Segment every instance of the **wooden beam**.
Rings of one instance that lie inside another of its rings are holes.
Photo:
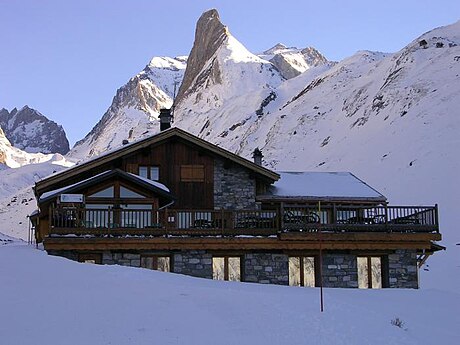
[[[319,242],[316,240],[292,241],[281,241],[276,238],[46,238],[44,242],[45,250],[319,250]],[[431,242],[426,240],[412,241],[383,241],[355,240],[333,241],[325,239],[322,243],[323,250],[380,250],[413,249],[423,250],[431,248]]]

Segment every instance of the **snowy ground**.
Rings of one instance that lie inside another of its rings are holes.
[[[242,283],[220,282],[134,268],[82,264],[49,255],[24,244],[0,242],[0,295],[2,299],[0,311],[0,344],[137,344],[380,344],[460,344],[459,323],[460,293],[437,290],[377,290],[325,289],[325,313],[319,313],[319,289],[298,288]],[[391,325],[391,321],[398,317],[405,323],[402,328]]]

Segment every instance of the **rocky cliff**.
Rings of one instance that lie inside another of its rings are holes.
[[[0,126],[3,130],[5,135],[14,147],[30,153],[55,153],[66,154],[69,150],[69,143],[63,128],[55,122],[50,120],[39,112],[27,106],[25,106],[19,110],[15,108],[10,112],[5,109],[0,109]]]

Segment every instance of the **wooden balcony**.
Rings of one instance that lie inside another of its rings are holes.
[[[246,236],[276,236],[282,233],[372,233],[439,233],[437,207],[393,206],[384,206],[374,207],[333,205],[325,208],[298,206],[281,207],[277,210],[246,210],[242,211],[210,210],[160,210],[138,209],[50,208],[50,223],[49,236],[54,237],[67,236],[88,237],[146,237],[195,236],[201,237]]]

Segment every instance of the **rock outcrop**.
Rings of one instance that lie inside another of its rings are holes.
[[[278,44],[264,52],[259,56],[272,62],[280,72],[285,79],[290,79],[296,77],[310,68],[320,66],[329,62],[319,51],[312,47],[301,49],[294,47],[289,48],[279,42]]]
[[[26,105],[18,111],[15,107],[11,112],[5,109],[0,109],[0,125],[3,129],[5,136],[14,147],[30,153],[55,153],[66,154],[69,150],[69,143],[63,128],[55,122],[49,119],[36,110],[31,108]]]
[[[184,98],[195,91],[197,80],[204,71],[205,66],[215,54],[228,37],[229,33],[227,27],[222,24],[217,10],[212,9],[202,14],[197,23],[195,34],[195,40],[187,62],[187,66],[182,83],[179,90],[176,101],[178,104]],[[216,75],[214,80],[219,81],[219,76]],[[205,77],[203,74],[201,78]]]

